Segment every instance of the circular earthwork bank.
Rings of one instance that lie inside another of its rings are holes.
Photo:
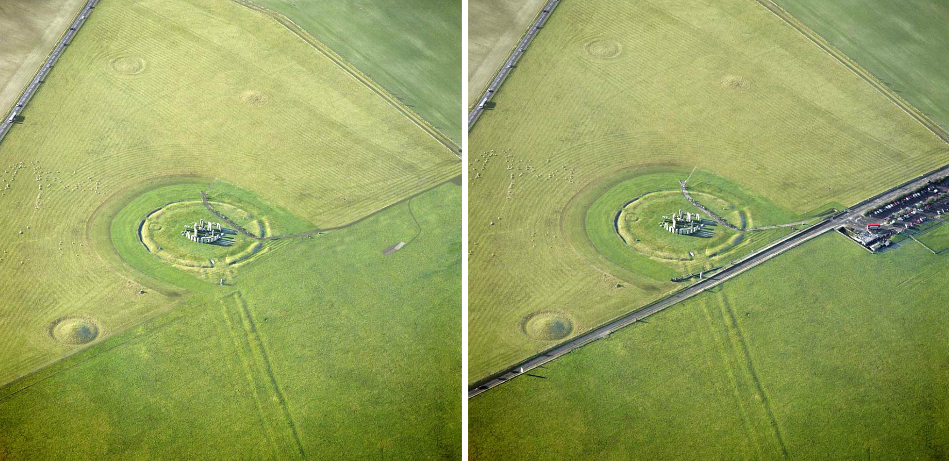
[[[622,46],[618,41],[610,39],[595,39],[588,42],[584,45],[584,49],[589,56],[599,59],[614,59],[618,57],[622,54]]]
[[[110,63],[111,68],[117,73],[125,75],[136,75],[144,71],[146,67],[144,59],[132,56],[123,56],[112,59]]]

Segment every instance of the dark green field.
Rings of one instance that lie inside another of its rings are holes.
[[[460,146],[462,130],[462,51],[461,18],[462,2],[458,0],[430,1],[426,0],[380,1],[318,1],[250,0],[285,15],[354,65],[453,140]]]
[[[949,52],[949,4],[942,0],[914,0],[900,1],[878,0],[865,1],[853,0],[773,0],[890,87],[916,107],[925,113],[944,129],[949,129],[949,93],[945,90],[949,82],[949,65],[944,61]]]

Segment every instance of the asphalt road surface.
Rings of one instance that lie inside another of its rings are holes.
[[[85,22],[92,10],[99,0],[89,0],[86,4],[60,40],[52,52],[45,61],[40,69],[16,102],[10,113],[5,117],[0,125],[0,143],[13,125],[13,119],[22,112],[63,52],[70,43],[78,31]]]
[[[528,31],[514,49],[509,57],[488,86],[476,105],[470,112],[468,118],[468,130],[470,132],[476,122],[483,112],[485,104],[491,100],[491,99],[514,68],[528,46],[546,22],[556,7],[560,2],[560,0],[549,0],[533,23]]]
[[[863,213],[869,211],[928,184],[949,176],[949,165],[940,168],[865,200],[854,206],[805,229],[794,233],[725,267],[717,273],[699,281],[671,295],[558,345],[532,357],[506,370],[475,383],[469,387],[468,395],[469,399],[489,390],[588,344],[608,336],[618,330],[716,286],[750,269],[815,237],[842,226],[858,224],[864,221]]]

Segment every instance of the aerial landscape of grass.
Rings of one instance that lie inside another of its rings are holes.
[[[5,116],[51,50],[85,3],[85,0],[6,0],[0,4],[0,28],[3,38],[0,42],[0,111]]]
[[[12,129],[0,145],[0,328],[0,459],[50,459],[98,457],[194,459],[207,452],[231,458],[346,457],[441,458],[460,452],[460,406],[456,388],[460,371],[460,163],[458,157],[357,79],[276,21],[235,2],[196,0],[118,2],[102,0],[24,112],[27,122]],[[222,220],[203,205],[202,191],[214,210],[265,240],[239,234],[235,248],[196,248],[180,232],[195,220]],[[409,243],[387,257],[381,251],[401,241]],[[303,232],[307,234],[273,240],[265,238]]]
[[[916,244],[873,255],[839,234],[828,233],[716,288],[535,370],[507,384],[470,400],[470,459],[926,459],[942,459],[949,451],[949,398],[944,391],[949,382],[949,343],[944,339],[949,320],[944,311],[949,298],[941,283],[949,273],[945,255],[934,255]]]
[[[558,332],[568,322],[573,336],[681,287],[665,278],[669,271],[617,269],[604,255],[590,249],[590,230],[583,224],[589,206],[619,182],[652,170],[681,171],[683,180],[693,168],[740,188],[748,203],[731,203],[738,209],[764,203],[784,218],[805,219],[825,211],[850,205],[949,162],[949,149],[938,138],[867,83],[761,5],[734,0],[705,4],[595,0],[562,3],[496,97],[498,108],[487,115],[471,133],[469,165],[469,287],[469,381],[475,381],[555,344],[547,335],[528,335],[528,324],[539,313],[558,320],[547,323]],[[761,225],[787,222],[762,218]]]
[[[468,4],[468,47],[467,51],[468,75],[467,106],[474,105],[525,32],[529,25],[538,14],[547,0],[525,0],[521,1],[503,0],[470,0]]]
[[[460,325],[461,187],[448,183],[346,229],[307,239],[286,240],[262,257],[254,259],[223,287],[211,282],[190,289],[189,301],[172,311],[0,389],[0,459],[88,459],[94,457],[184,459],[205,458],[209,452],[219,459],[293,459],[301,456],[322,459],[456,459],[460,456],[461,412],[457,389],[461,366]],[[380,250],[393,243],[418,235],[411,243],[389,257]],[[196,279],[182,271],[178,277]]]
[[[901,2],[844,0],[831,2],[816,0],[773,0],[845,54],[880,79],[889,87],[930,117],[945,130],[949,129],[949,94],[945,90],[949,77],[949,67],[945,63],[945,57],[949,49],[949,5],[940,0],[913,0]]]
[[[375,1],[341,2],[266,0],[249,0],[255,3],[283,14],[321,41],[363,72],[460,145],[462,129],[459,111],[462,88],[461,71],[462,67],[461,0],[438,1],[412,0],[395,2]]]

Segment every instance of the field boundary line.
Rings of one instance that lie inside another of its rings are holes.
[[[362,222],[375,216],[389,209],[410,201],[420,196],[430,192],[437,188],[461,178],[461,175],[456,175],[451,178],[435,184],[425,189],[391,203],[351,222],[341,225],[315,229],[294,234],[287,234],[262,238],[248,232],[245,235],[256,240],[262,241],[273,240],[282,240],[307,236],[320,233],[333,231],[342,230]],[[207,191],[201,191],[202,199],[206,207],[209,211],[237,229],[242,229],[227,217],[213,209],[209,202],[207,195]]]
[[[274,375],[265,346],[257,330],[256,325],[244,299],[239,291],[230,294],[221,299],[224,315],[232,338],[238,351],[245,348],[240,344],[242,340],[253,357],[249,360],[245,355],[240,353],[247,377],[250,382],[259,413],[265,419],[263,399],[259,394],[255,376],[258,372],[266,376],[264,385],[273,392],[291,435],[296,450],[302,459],[307,459],[294,421],[287,405],[286,399]],[[277,442],[268,430],[268,440],[279,449]]]
[[[376,94],[437,141],[450,150],[461,159],[461,149],[457,143],[411,109],[403,104],[380,85],[376,83],[367,75],[348,63],[338,54],[318,39],[284,15],[280,13],[246,0],[230,0],[240,5],[268,16],[289,30],[329,59],[354,78]]]
[[[893,103],[934,134],[944,142],[949,144],[949,134],[940,126],[931,120],[921,111],[900,96],[894,93],[883,83],[872,74],[855,61],[829,43],[829,42],[771,0],[754,0],[796,30],[866,82],[872,87],[881,93]]]

